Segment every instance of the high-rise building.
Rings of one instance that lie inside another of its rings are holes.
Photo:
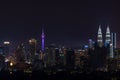
[[[100,48],[101,47],[103,46],[103,41],[102,34],[101,25],[99,25],[98,34],[97,38],[98,37],[97,41]]]
[[[59,48],[59,53],[61,65],[64,65],[65,58],[64,49],[65,48]]]
[[[4,41],[4,53],[6,58],[9,54],[9,48],[10,42],[8,41]]]
[[[111,41],[113,45],[113,48],[116,49],[116,33],[111,33]]]
[[[15,55],[17,63],[21,62],[25,62],[25,58],[24,45],[22,44],[18,46],[15,52]]]
[[[114,58],[114,55],[116,47],[116,33],[111,33],[111,38],[110,51],[110,58]]]
[[[106,36],[105,42],[105,46],[108,46],[110,44],[111,40],[111,38],[109,26],[108,25],[106,30],[106,34],[105,38]]]
[[[36,49],[37,41],[36,39],[30,39],[29,42],[29,54],[30,52],[29,57],[30,61],[33,61],[34,56],[36,52],[37,47]]]
[[[45,65],[44,66],[48,67],[49,66],[50,67],[55,65],[55,46],[51,45],[46,49],[45,54],[45,62],[44,60]]]
[[[29,40],[30,50],[30,54],[33,55],[36,53],[36,48],[37,40],[35,39],[31,39]]]
[[[66,64],[67,68],[74,68],[75,66],[75,54],[74,50],[70,49],[67,49],[69,50],[66,50]]]

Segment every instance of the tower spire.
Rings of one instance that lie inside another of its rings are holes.
[[[98,37],[97,35],[98,38],[97,41],[100,47],[104,46],[103,45],[103,41],[102,34],[101,25],[99,25],[98,33]]]
[[[42,50],[44,53],[44,42],[45,44],[44,39],[45,39],[44,28],[42,28],[42,36],[41,34],[42,42]]]
[[[106,45],[110,43],[111,39],[110,31],[109,26],[107,26],[106,33],[106,38],[105,43]]]

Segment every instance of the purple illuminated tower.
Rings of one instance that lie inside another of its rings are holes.
[[[45,38],[44,29],[42,27],[42,36],[41,34],[42,42],[42,52],[44,52],[44,44],[45,44],[44,40]]]

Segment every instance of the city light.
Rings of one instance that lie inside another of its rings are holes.
[[[13,63],[11,61],[10,64],[11,68],[13,65]]]
[[[8,41],[4,41],[4,44],[10,44],[10,42]]]
[[[110,42],[110,46],[113,46],[112,42],[111,44]]]
[[[63,1],[58,2],[57,0],[53,2],[52,0],[47,1],[35,0],[12,0],[2,0],[0,7],[0,80],[94,80],[92,79],[99,80],[119,80],[120,78],[120,28],[120,0],[116,1],[117,0],[78,0],[78,2],[74,1],[75,0],[69,1]]]

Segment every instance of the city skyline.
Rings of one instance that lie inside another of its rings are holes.
[[[40,50],[44,52],[45,48],[46,46],[46,48],[50,46],[50,45],[54,45],[56,47],[60,47],[65,46],[63,47],[69,48],[78,49],[76,48],[82,49],[86,46],[90,46],[89,45],[90,42],[88,41],[92,40],[93,42],[92,42],[94,45],[94,42],[97,42],[99,43],[100,40],[100,47],[105,46],[106,46],[111,43],[113,46],[112,48],[118,48],[120,47],[116,46],[116,31],[115,33],[111,31],[109,27],[108,25],[106,28],[106,32],[102,32],[104,31],[101,26],[100,24],[98,27],[98,34],[96,34],[97,39],[96,40],[92,39],[90,39],[86,40],[86,42],[81,44],[75,45],[68,44],[68,45],[61,43],[63,44],[56,44],[55,42],[53,43],[48,44],[45,39],[46,39],[46,35],[44,31],[44,28],[42,28],[42,32],[40,38],[38,39],[34,38],[30,38],[30,39],[23,42],[19,43],[19,40],[18,42],[19,44],[14,43],[16,42],[9,41],[5,41],[3,42],[2,42],[1,46],[3,46],[5,42],[9,43],[7,42],[9,42],[10,48],[10,54],[14,52],[14,51],[18,46],[22,44],[25,48],[27,50],[29,47],[29,43],[31,39],[34,40],[36,40],[36,43],[37,51]],[[103,36],[103,33],[107,33],[105,34]],[[102,35],[103,38],[101,38]],[[108,42],[105,41],[109,40],[108,41]],[[110,34],[110,30],[111,32]]]
[[[92,39],[97,40],[97,33],[98,27],[100,24],[103,31],[103,35],[105,35],[105,31],[108,24],[109,25],[111,32],[116,32],[117,36],[117,46],[120,47],[119,44],[120,44],[119,33],[119,21],[120,17],[119,12],[120,14],[119,7],[120,7],[118,3],[114,1],[103,1],[99,2],[95,1],[81,1],[81,3],[77,3],[65,4],[64,3],[58,4],[52,4],[52,2],[43,4],[39,2],[29,1],[19,1],[11,2],[13,1],[9,2],[4,2],[1,4],[0,23],[0,28],[1,26],[0,33],[1,31],[0,38],[0,42],[3,43],[3,41],[11,41],[16,43],[14,44],[19,44],[24,42],[28,42],[29,39],[34,38],[35,38],[40,41],[42,29],[42,27],[44,27],[46,38],[45,42],[48,44],[54,43],[59,44],[72,46],[79,46],[80,44],[88,42],[88,39]]]
[[[1,78],[7,79],[12,79],[17,78],[23,80],[22,76],[27,80],[38,79],[42,79],[53,80],[55,79],[76,80],[77,78],[85,80],[88,79],[101,79],[114,80],[120,79],[119,75],[120,71],[120,29],[119,31],[120,23],[120,6],[119,1],[111,0],[90,0],[66,1],[62,2],[49,0],[50,1],[38,0],[25,0],[21,1],[17,0],[12,1],[10,0],[4,1],[4,0],[0,2],[0,74]]]

